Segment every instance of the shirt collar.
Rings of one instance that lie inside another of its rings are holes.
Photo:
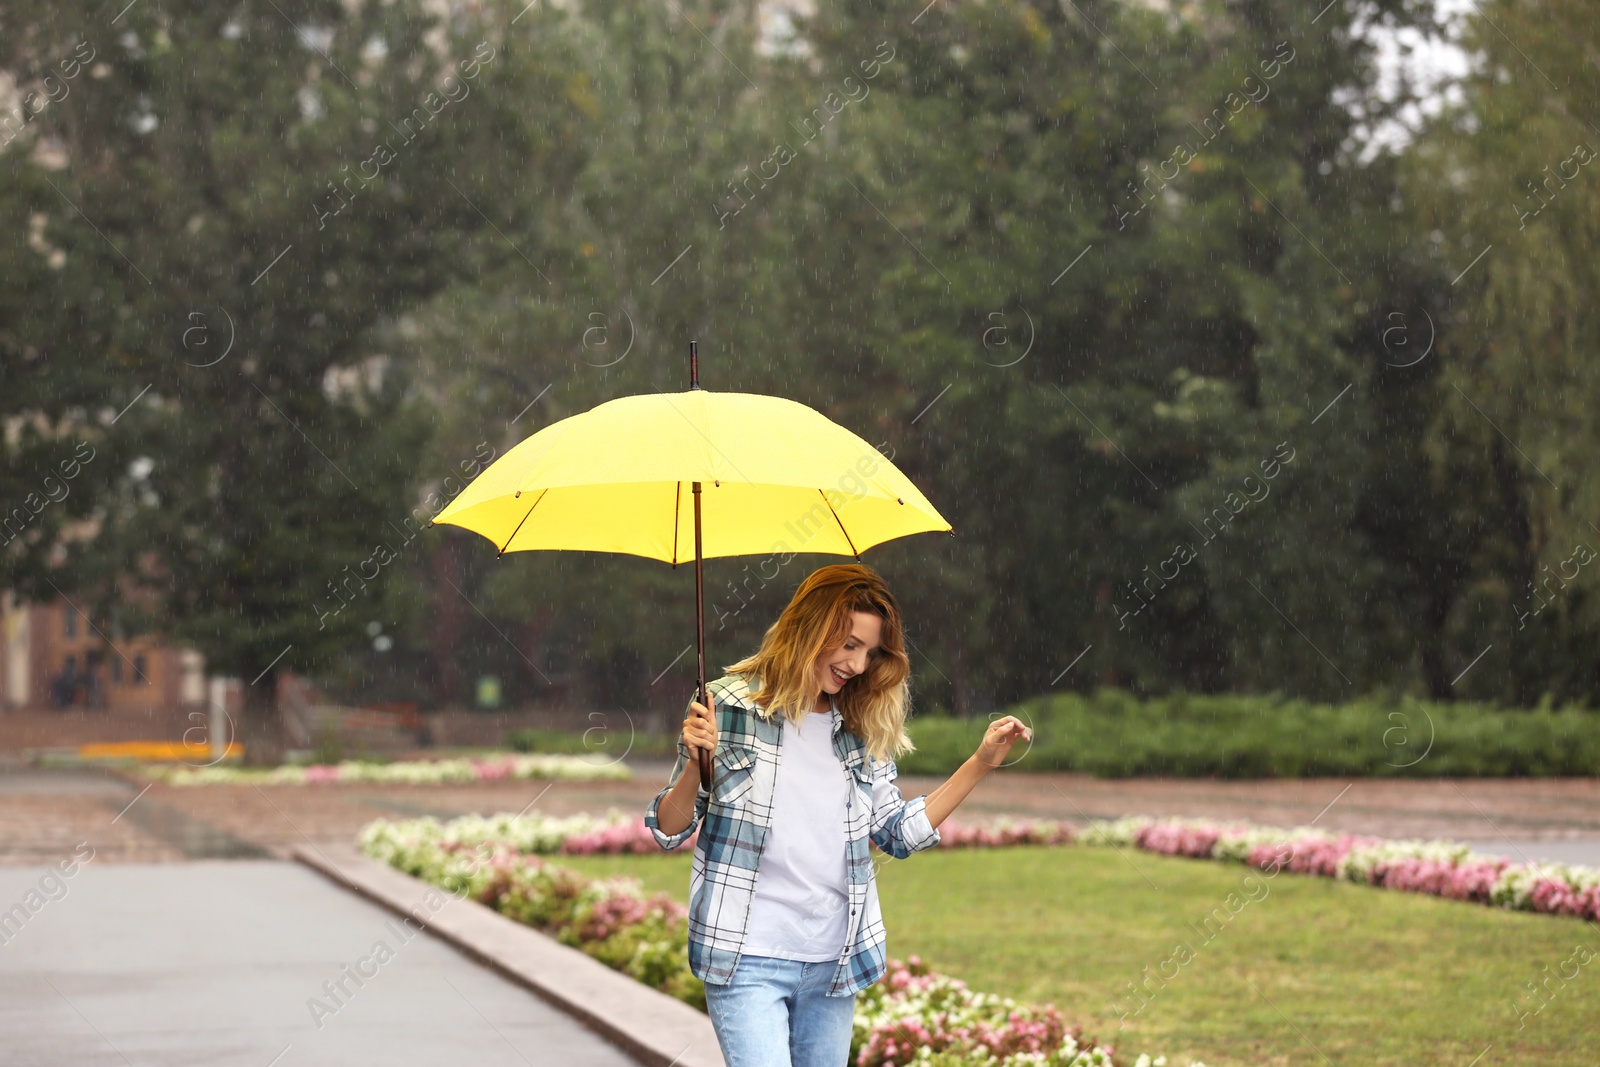
[[[845,729],[842,714],[835,719],[832,738],[836,755],[848,768],[855,768],[862,763],[865,753],[862,743],[853,733]],[[837,706],[834,702],[831,710],[837,710]]]
[[[835,718],[832,735],[833,744],[836,755],[847,768],[854,769],[862,764],[866,755],[864,745],[856,735],[844,728],[843,718],[841,714]],[[737,680],[725,695],[728,702],[747,708],[754,708],[748,698],[753,689],[742,680]],[[830,711],[837,711],[837,701],[830,698]],[[759,683],[758,677],[755,681],[758,689]]]

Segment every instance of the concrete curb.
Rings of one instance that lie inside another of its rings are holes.
[[[401,916],[407,916],[449,944],[569,1013],[649,1067],[726,1067],[710,1019],[698,1010],[609,968],[581,952],[475,902],[452,899],[449,894],[368,857],[351,846],[298,846],[293,858],[341,885]]]

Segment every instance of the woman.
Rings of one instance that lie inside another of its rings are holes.
[[[716,711],[691,701],[670,783],[651,803],[644,818],[662,849],[674,849],[700,830],[692,866],[688,953],[692,972],[705,982],[709,1012],[728,1067],[843,1067],[848,1056],[856,994],[886,972],[885,938],[868,841],[897,859],[939,843],[938,827],[1019,739],[1031,740],[1031,731],[1011,715],[992,723],[975,755],[934,791],[906,802],[895,784],[894,758],[913,748],[905,732],[910,671],[898,604],[877,573],[863,565],[824,566],[807,577],[753,655],[735,664],[709,686]],[[714,780],[710,794],[699,788],[695,768],[699,750],[714,753]]]

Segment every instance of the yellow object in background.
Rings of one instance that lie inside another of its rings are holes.
[[[179,742],[141,741],[128,741],[78,745],[77,754],[80,759],[126,759],[146,761],[198,761],[209,762],[216,758],[208,744],[189,745]],[[222,758],[235,758],[243,755],[244,749],[242,743],[229,743]]]

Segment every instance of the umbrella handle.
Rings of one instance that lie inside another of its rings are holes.
[[[700,787],[708,792],[711,790],[713,782],[713,763],[712,754],[703,749],[697,750]],[[703,706],[713,710],[715,706],[711,701],[708,687],[702,682],[699,695]]]

